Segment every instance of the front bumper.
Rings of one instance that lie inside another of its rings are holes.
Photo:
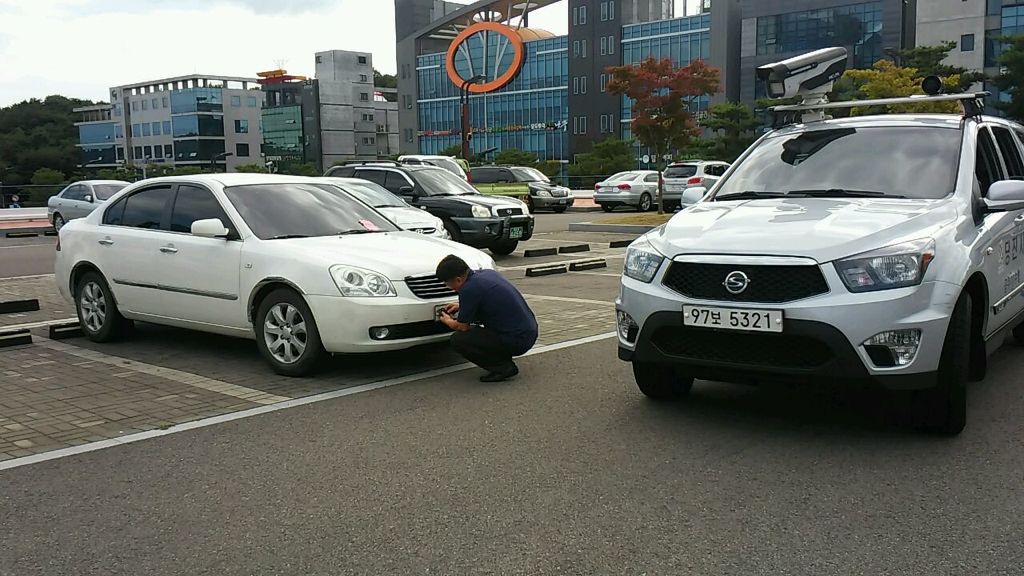
[[[593,199],[595,203],[600,205],[617,206],[624,206],[622,205],[634,206],[639,205],[640,201],[641,193],[636,191],[629,191],[627,192],[595,192]]]
[[[651,284],[646,284],[624,277],[616,308],[629,314],[639,327],[634,341],[619,336],[619,356],[624,360],[678,365],[702,379],[738,382],[757,380],[800,382],[870,381],[891,389],[925,388],[933,385],[950,316],[959,294],[958,286],[942,283],[926,283],[916,287],[857,294],[849,293],[830,264],[821,267],[831,291],[820,296],[783,304],[764,304],[711,302],[686,298],[661,284],[668,265],[667,261]],[[784,332],[779,334],[683,327],[683,304],[743,309],[782,310],[784,314]],[[917,354],[908,365],[895,367],[879,367],[874,364],[862,344],[877,333],[901,329],[920,329],[921,339]]]
[[[395,282],[400,296],[384,298],[348,298],[340,296],[304,296],[315,318],[325,350],[332,353],[365,353],[403,349],[421,345],[442,342],[450,338],[450,332],[438,330],[434,334],[427,323],[434,322],[435,307],[457,301],[455,298],[431,300],[423,300],[410,295],[404,284]],[[392,334],[387,339],[375,339],[370,336],[370,329],[388,326]]]
[[[571,195],[562,197],[542,196],[531,195],[530,197],[535,209],[540,209],[567,208],[574,205],[575,198]]]
[[[487,248],[499,243],[529,240],[533,236],[535,222],[533,216],[519,216],[480,218],[453,218],[452,220],[458,227],[462,236],[461,241],[470,246],[478,248]],[[512,231],[517,228],[521,230],[521,236],[517,238],[512,238]]]

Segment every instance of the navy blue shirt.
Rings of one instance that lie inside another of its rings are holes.
[[[465,324],[475,324],[482,325],[497,333],[503,342],[511,348],[513,355],[521,355],[528,351],[536,342],[538,335],[538,325],[534,314],[519,291],[499,273],[493,270],[470,271],[467,279],[459,291],[459,306],[458,321]]]

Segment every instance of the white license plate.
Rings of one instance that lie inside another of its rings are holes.
[[[445,304],[443,305],[436,305],[434,309],[434,315],[435,321],[439,321],[441,317],[442,313],[449,304]]]
[[[760,310],[720,308],[693,306],[683,306],[684,326],[733,330],[782,333],[783,329],[783,312],[775,310]]]
[[[523,227],[511,227],[509,235],[510,239],[518,239],[522,238],[523,234]]]

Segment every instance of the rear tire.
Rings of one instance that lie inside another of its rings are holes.
[[[508,241],[504,242],[500,242],[493,245],[489,248],[491,252],[498,255],[507,256],[513,253],[518,245],[518,241]]]
[[[603,211],[607,213],[611,213],[614,209],[614,206],[605,204],[600,205]]]
[[[921,392],[922,401],[920,407],[924,430],[945,436],[956,436],[964,429],[966,422],[966,385],[969,379],[971,351],[971,320],[972,300],[970,294],[963,293],[957,303],[951,317],[940,359],[936,387]]]
[[[314,317],[304,299],[291,289],[276,289],[260,302],[254,321],[257,345],[261,354],[275,372],[285,376],[296,377],[308,375],[317,369],[325,354]]]
[[[93,342],[102,343],[114,341],[124,336],[132,326],[131,321],[125,319],[118,310],[113,296],[105,279],[97,272],[91,271],[83,274],[75,286],[75,301],[76,311],[81,329],[84,335]]]
[[[647,193],[642,193],[638,206],[638,210],[641,212],[645,212],[650,211],[653,205],[651,195]]]
[[[682,374],[671,366],[644,362],[633,361],[632,366],[635,380],[640,391],[651,399],[658,400],[679,400],[687,397],[692,389],[694,378]]]

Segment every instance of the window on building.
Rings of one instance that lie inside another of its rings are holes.
[[[132,101],[131,104],[131,109],[134,113],[134,111],[138,111],[138,102],[136,101]]]
[[[136,160],[141,160],[143,157],[143,150],[141,146],[135,146],[132,151],[133,153],[133,159]]]
[[[162,96],[162,108],[166,109],[167,107],[168,109],[169,105],[168,97],[164,96],[163,98]]]
[[[142,100],[141,103],[141,109],[144,110],[148,110],[148,106],[149,102],[148,100]]]
[[[608,48],[607,37],[602,36],[600,39],[600,54],[603,56],[608,54]]]
[[[614,20],[615,18],[615,0],[609,0],[608,2],[609,20]]]
[[[573,53],[574,57],[579,57],[580,55],[580,41],[576,40],[573,44]]]
[[[367,57],[365,56],[358,56],[358,63],[361,64],[367,64]]]
[[[369,97],[368,93],[363,92],[365,93],[360,93],[360,101],[369,101]]]
[[[124,134],[122,125],[118,124],[119,125],[115,125],[115,138],[119,139],[124,137]]]
[[[573,25],[575,26],[579,25],[579,8],[574,6],[573,11]]]
[[[173,146],[169,144],[168,145],[164,145],[164,158],[171,159],[173,159],[174,156],[173,151]]]
[[[365,74],[360,74],[360,81],[363,82],[367,82],[368,80],[368,76]]]
[[[234,120],[235,134],[245,134],[249,132],[249,125],[248,120],[241,119],[241,120]]]
[[[583,135],[587,134],[587,117],[585,116],[581,116],[580,119],[580,134],[584,134]]]
[[[162,130],[164,135],[168,135],[172,134],[172,126],[171,121],[163,121],[162,124]]]
[[[605,134],[608,130],[608,120],[607,115],[602,114],[600,117],[600,132]]]
[[[580,79],[580,93],[582,94],[586,94],[587,92],[587,77],[583,75]]]
[[[586,25],[587,21],[587,6],[584,5],[579,7],[580,13],[579,15],[580,25]]]
[[[587,39],[583,39],[581,42],[581,57],[583,58],[587,58],[588,48],[588,43]]]
[[[322,62],[322,56],[320,55],[316,55],[315,60],[315,61],[317,64],[321,64]]]
[[[152,126],[152,134],[153,136],[157,136],[161,135],[161,123],[159,122],[153,122],[151,126]]]
[[[118,161],[124,161],[125,159],[125,149],[122,147],[117,147],[116,152],[116,157]]]
[[[256,108],[258,104],[257,97],[253,96],[249,96],[247,100],[249,101],[247,103],[249,108]]]
[[[601,74],[600,79],[600,91],[605,94],[607,87],[607,74]]]
[[[239,158],[246,158],[250,156],[250,145],[246,143],[236,143],[236,147],[235,156]]]
[[[141,125],[141,132],[143,137],[148,137],[152,135],[151,130],[151,125],[147,123],[145,123]]]
[[[143,158],[149,160],[147,159],[152,159],[153,155],[152,154],[152,146],[144,146],[143,149]]]
[[[579,92],[579,77],[573,77],[573,94],[578,96]]]
[[[155,109],[159,109],[159,107],[160,99],[154,97],[151,101],[152,105],[152,109],[157,110]]]
[[[241,97],[236,95],[237,96],[231,96],[230,102],[232,107],[241,107]]]
[[[608,17],[608,9],[607,2],[602,1],[600,7],[600,17],[601,21],[607,21]]]
[[[974,51],[975,47],[975,34],[967,34],[961,35],[960,44],[960,50],[963,52],[969,52]]]
[[[608,54],[613,55],[611,54],[615,54],[615,37],[616,36],[612,35],[608,37]]]

